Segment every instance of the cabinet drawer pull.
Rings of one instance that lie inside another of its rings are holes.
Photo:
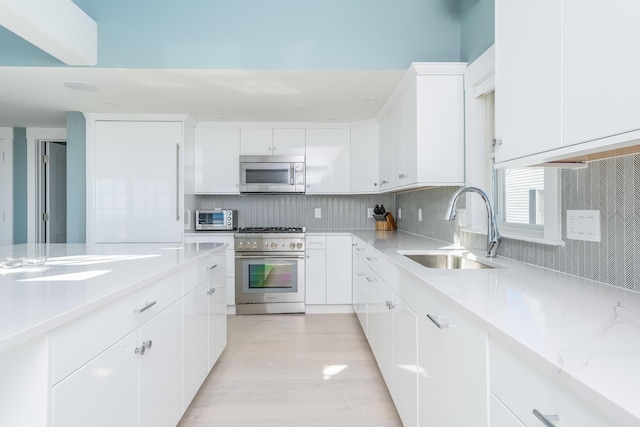
[[[207,291],[207,295],[213,295],[215,293],[216,289],[215,288],[211,288]]]
[[[213,270],[219,265],[215,264],[211,266],[208,266],[207,269],[209,270]]]
[[[136,313],[141,313],[147,310],[157,303],[157,301],[153,301],[151,302],[147,302],[144,304],[146,305],[141,308],[137,308],[133,310],[135,314]]]
[[[361,272],[356,272],[356,276],[358,277],[362,277],[366,275],[365,274]]]
[[[392,301],[386,301],[386,305],[389,310],[392,310],[396,308],[396,303],[395,303]]]
[[[378,281],[374,278],[370,277],[366,277],[366,280],[371,283],[371,282],[375,282]]]
[[[144,355],[146,350],[145,346],[144,345],[140,347],[136,347],[134,351],[136,353],[134,354]]]
[[[373,261],[377,261],[377,259],[373,257],[365,257],[367,261],[371,262]]]
[[[440,323],[437,319],[444,317],[444,316],[435,315],[427,314],[427,317],[440,329],[444,329],[449,327],[449,324],[447,323]]]
[[[533,408],[532,414],[537,418],[547,427],[556,427],[554,423],[552,422],[558,422],[560,419],[558,415],[544,415],[537,410]]]

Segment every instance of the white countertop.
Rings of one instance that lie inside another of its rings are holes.
[[[474,270],[445,270],[429,269],[399,254],[398,250],[419,250],[456,249],[454,245],[402,232],[352,231],[353,235],[365,241],[407,271],[420,278],[447,297],[452,302],[464,308],[494,337],[514,348],[527,349],[528,362],[554,375],[573,392],[581,396],[624,425],[640,425],[640,294],[634,292],[500,257],[490,260],[480,251],[470,251],[469,256],[501,268]],[[421,290],[402,282],[390,285],[418,316],[426,315],[425,298],[421,298]]]
[[[47,255],[47,262],[41,266],[24,266],[11,269],[0,268],[0,352],[52,329],[147,285],[179,268],[183,264],[192,262],[212,251],[227,246],[219,243],[203,244],[105,244],[87,245],[83,244],[17,245],[0,247],[0,260]]]

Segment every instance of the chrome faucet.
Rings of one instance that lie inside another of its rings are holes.
[[[487,211],[488,219],[488,229],[486,253],[486,257],[496,257],[496,255],[501,238],[498,229],[496,218],[489,198],[483,190],[475,187],[462,187],[452,195],[448,205],[447,212],[445,216],[445,220],[453,221],[456,217],[456,204],[459,196],[467,192],[474,192],[479,194],[483,200]]]

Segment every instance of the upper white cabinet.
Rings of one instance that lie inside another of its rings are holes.
[[[196,128],[193,154],[194,174],[194,194],[239,194],[239,166],[240,144],[240,128]]]
[[[327,128],[325,129],[306,129],[306,174],[307,194],[334,194],[350,192],[350,128]]]
[[[283,128],[247,128],[243,127],[241,130],[241,155],[288,155],[305,156],[305,128],[295,128],[291,129]]]
[[[637,62],[635,56],[628,53],[640,49],[640,31],[634,19],[640,14],[640,4],[634,0],[596,1],[585,3],[578,0],[562,0],[522,1],[496,0],[496,143],[496,162],[499,167],[522,167],[546,162],[563,160],[637,144],[640,137],[640,121],[635,113],[640,106],[640,75],[636,72]]]
[[[431,185],[455,185],[464,183],[464,96],[463,75],[466,63],[414,63],[379,113],[380,173],[379,182],[380,190],[405,189]]]
[[[87,194],[87,241],[98,243],[125,242],[178,242],[182,241],[183,221],[182,215],[183,183],[182,163],[183,159],[183,121],[93,120],[88,114],[87,127]]]
[[[368,121],[365,123],[354,123],[351,129],[351,150],[350,157],[351,163],[350,167],[351,171],[351,193],[376,193],[380,190],[378,181],[379,177],[379,125],[377,121]]]

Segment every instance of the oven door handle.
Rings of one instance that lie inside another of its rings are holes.
[[[285,255],[281,256],[265,255],[257,255],[253,256],[243,255],[237,255],[236,254],[235,259],[263,259],[267,260],[278,259],[304,259],[306,255]]]

